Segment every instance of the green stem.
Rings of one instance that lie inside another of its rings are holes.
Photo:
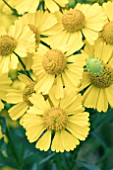
[[[18,16],[22,16],[18,14],[16,10],[17,9],[12,8],[9,3],[6,2],[6,0],[1,0],[13,11],[14,15]]]
[[[26,70],[26,66],[25,65],[18,54],[15,52],[13,52],[17,57],[22,66],[24,70],[25,72]]]
[[[44,1],[41,2],[41,7],[44,12]]]
[[[81,143],[78,147],[77,145],[77,148],[74,150],[70,152],[71,157],[70,158],[70,163],[68,168],[70,169],[68,170],[74,170],[76,165],[76,162],[80,148],[81,148]]]
[[[62,170],[61,163],[60,155],[57,153],[56,152],[55,159],[56,166],[58,170]]]
[[[19,61],[23,68],[26,75],[27,76],[32,79],[29,73],[26,69],[26,67],[19,55],[15,52],[13,52],[17,57]]]

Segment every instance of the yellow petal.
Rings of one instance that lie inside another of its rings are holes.
[[[101,89],[93,85],[89,86],[88,88],[83,95],[83,105],[86,107],[90,108],[94,108],[95,109],[97,107],[98,97]]]
[[[20,102],[20,103],[14,106],[10,109],[8,111],[10,116],[13,120],[17,120],[19,118],[27,111],[28,107],[26,103],[24,102]]]
[[[101,88],[100,91],[97,102],[97,109],[100,113],[102,111],[106,112],[108,108],[108,102],[106,96],[105,89],[103,88]]]
[[[64,152],[64,148],[62,143],[61,132],[59,131],[58,130],[55,134],[55,135],[52,142],[51,149],[53,151],[60,152]]]
[[[40,138],[36,144],[36,148],[40,148],[38,149],[46,151],[49,149],[51,142],[51,131],[47,130]]]
[[[74,123],[70,122],[68,122],[67,127],[66,127],[69,132],[73,134],[71,135],[74,135],[77,139],[81,140],[85,140],[88,135],[89,131],[89,127],[87,126],[89,126],[88,121],[86,126],[80,126]]]
[[[65,150],[67,151],[74,150],[75,147],[76,149],[76,147],[79,143],[79,142],[75,137],[65,130],[62,130],[61,133],[61,137],[62,141],[61,141],[63,144]]]
[[[55,95],[56,99],[63,98],[64,96],[63,83],[61,79],[61,75],[58,75],[56,79],[56,84]]]

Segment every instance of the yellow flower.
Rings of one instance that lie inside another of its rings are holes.
[[[18,58],[15,54],[15,53],[19,55],[21,57],[26,57],[27,53],[30,52],[34,52],[35,48],[35,38],[33,33],[29,28],[28,26],[22,25],[23,24],[19,21],[15,21],[15,25],[10,26],[8,30],[7,31],[4,27],[0,27],[0,72],[8,72],[10,68],[11,69],[16,69],[17,67],[18,62],[19,64]]]
[[[108,3],[103,3],[103,10],[105,13],[107,17],[107,19],[100,34],[99,38],[100,42],[103,46],[103,48],[105,48],[108,53],[109,53],[113,52],[113,2],[106,2]]]
[[[32,68],[38,79],[38,81],[36,85],[35,86],[35,90],[39,93],[43,92],[42,93],[43,95],[48,94],[54,83],[55,85],[56,83],[55,94],[55,95],[57,99],[65,97],[64,96],[64,88],[62,87],[69,87],[75,90],[79,84],[82,77],[83,67],[85,61],[84,58],[85,58],[84,55],[80,54],[72,55],[67,55],[65,49],[61,50],[59,49],[60,47],[57,49],[50,49],[46,47],[42,46],[42,48],[38,48],[38,52],[34,55],[33,60],[33,64]]]
[[[46,37],[49,35],[51,35],[51,31],[49,31],[57,22],[57,18],[52,14],[47,11],[43,12],[45,11],[38,10],[38,11],[34,13],[30,13],[26,14],[21,17],[20,18],[20,19],[24,26],[25,25],[29,25],[30,29],[32,30],[35,35],[35,39],[37,47],[38,47],[38,46],[40,42],[40,41],[44,41],[45,40],[45,36]],[[46,32],[47,30],[47,34]]]
[[[101,6],[100,6],[96,3],[92,5],[86,4],[80,4],[78,3],[75,7],[74,9],[65,10],[62,12],[56,12],[56,16],[58,19],[59,23],[52,28],[51,30],[53,34],[48,40],[48,43],[53,47],[57,44],[64,44],[66,43],[68,47],[68,53],[72,53],[80,49],[84,44],[83,40],[83,36],[84,34],[84,38],[92,45],[94,42],[98,37],[98,32],[103,29],[102,28],[104,24],[106,18],[103,11],[102,10]]]
[[[99,41],[101,40],[97,40],[94,45],[95,46],[91,46],[87,44],[83,52],[83,53],[87,54],[86,66],[85,70],[83,74],[82,85],[80,89],[81,90],[85,89],[85,91],[83,95],[83,105],[88,108],[92,108],[96,109],[100,112],[102,111],[106,112],[108,108],[108,105],[109,103],[112,108],[113,106],[113,57],[111,51],[108,52],[101,42]]]
[[[24,83],[24,85],[22,89],[9,89],[7,93],[6,98],[7,103],[16,104],[8,110],[10,117],[14,120],[16,120],[22,116],[32,104],[31,103],[29,100],[29,96],[30,97],[33,92],[34,94],[34,82],[29,78],[25,75],[24,74],[20,74],[18,77],[18,79]]]
[[[38,148],[41,150],[47,151],[51,146],[51,151],[61,152],[73,150],[80,143],[79,140],[85,140],[88,134],[89,130],[89,113],[85,112],[83,107],[81,103],[81,96],[72,91],[68,90],[70,89],[65,89],[65,98],[61,99],[62,100],[57,100],[54,95],[54,90],[51,91],[49,98],[45,101],[42,95],[40,94],[33,94],[31,98],[30,96],[30,101],[32,102],[33,106],[28,111],[21,119],[20,121],[21,125],[25,128],[27,137],[29,141],[29,142],[33,142],[37,141],[36,144],[36,148]]]
[[[4,107],[4,105],[2,101],[1,100],[5,100],[4,101],[6,100],[6,96],[5,95],[7,94],[7,90],[10,88],[11,82],[12,82],[8,76],[8,74],[1,74],[0,76],[0,112]]]

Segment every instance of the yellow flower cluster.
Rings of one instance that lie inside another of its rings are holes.
[[[52,151],[61,152],[74,150],[79,143],[87,138],[90,128],[89,113],[85,111],[85,108],[93,108],[100,112],[106,112],[109,104],[113,108],[113,3],[111,2],[104,3],[100,6],[98,3],[88,4],[82,4],[78,3],[72,8],[68,7],[69,0],[15,0],[4,0],[1,2],[1,16],[8,19],[0,24],[0,106],[1,111],[4,107],[4,103],[12,104],[8,112],[12,120],[18,120],[25,130],[29,142],[36,142],[36,148],[46,151],[50,148]]]

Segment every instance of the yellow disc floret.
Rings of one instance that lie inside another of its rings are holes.
[[[32,94],[32,93],[36,92],[34,90],[34,85],[36,84],[33,83],[31,84],[26,86],[23,93],[23,99],[26,103],[28,106],[32,106],[32,104],[29,99],[29,98]]]
[[[91,82],[96,86],[100,88],[106,88],[113,84],[113,69],[106,64],[104,67],[103,72],[102,74],[98,75],[91,74],[91,78],[90,76],[91,79]]]
[[[57,108],[54,107],[52,108],[46,112],[45,113],[43,118],[44,122],[45,129],[46,128],[49,130],[53,130],[58,131],[64,129],[65,129],[68,117],[66,113],[61,108],[57,107]]]
[[[65,29],[69,32],[73,32],[81,30],[84,26],[85,24],[85,17],[83,13],[79,10],[75,9],[70,9],[70,10],[65,12],[65,14],[64,14],[62,19],[62,23]]]
[[[40,39],[40,34],[38,29],[35,25],[29,24],[29,28],[32,30],[35,35],[35,40],[37,45],[39,45]]]
[[[58,74],[62,72],[65,68],[66,66],[66,58],[64,54],[59,50],[55,49],[51,49],[53,50],[49,50],[44,56],[42,63],[43,67],[48,74]]]
[[[102,33],[101,35],[104,40],[104,42],[105,40],[107,44],[112,44],[113,46],[113,22],[111,22],[107,23],[103,28]]]
[[[0,55],[2,56],[6,56],[11,54],[15,49],[17,44],[16,40],[12,37],[8,35],[1,35],[0,38]]]

